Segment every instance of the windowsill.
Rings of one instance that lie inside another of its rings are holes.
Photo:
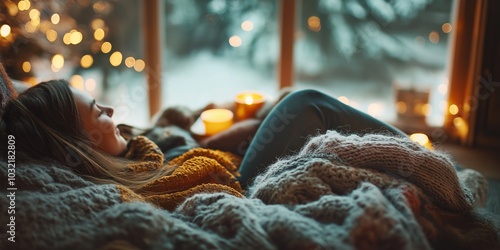
[[[458,143],[446,142],[441,144],[437,147],[438,149],[446,152],[451,155],[453,160],[462,167],[467,168],[473,169],[483,174],[486,178],[491,179],[500,180],[500,156],[496,151],[492,149],[478,148],[473,148],[465,146],[459,145]]]
[[[432,140],[434,139],[430,137],[439,137],[445,133],[444,128],[440,126],[433,126],[426,124],[428,123],[410,122],[405,122],[397,120],[395,121],[389,122],[389,123],[402,131],[407,134],[418,133],[423,133],[429,136],[430,139]]]
[[[452,140],[450,136],[447,135],[444,128],[439,126],[431,126],[424,123],[407,123],[397,122],[391,122],[391,124],[409,135],[415,133],[423,133],[427,135],[432,143],[435,149],[443,151],[451,156],[453,161],[462,167],[474,169],[484,175],[486,178],[491,179],[500,180],[500,156],[495,149],[471,147],[462,145],[458,140]]]

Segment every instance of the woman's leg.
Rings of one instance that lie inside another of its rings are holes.
[[[290,94],[274,107],[262,123],[251,142],[240,166],[240,181],[243,186],[247,187],[259,173],[263,172],[267,167],[279,158],[290,155],[302,148],[309,136],[325,133],[328,130],[337,130],[344,133],[350,133],[363,134],[372,132],[380,132],[404,136],[404,133],[390,125],[374,118],[343,103],[332,97],[318,91],[312,90],[302,90]]]

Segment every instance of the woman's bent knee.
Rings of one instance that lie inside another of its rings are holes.
[[[307,103],[312,102],[326,98],[332,98],[330,97],[324,93],[317,90],[311,89],[305,89],[303,90],[299,90],[291,93],[284,99],[287,100],[293,100],[291,101],[296,102]]]
[[[314,110],[320,109],[321,110],[332,110],[330,109],[339,110],[343,110],[345,105],[341,102],[335,98],[320,91],[312,89],[304,89],[306,90],[301,90],[290,93],[282,102],[282,106],[283,105],[290,107],[294,107],[294,111],[302,113],[311,111],[311,107]]]

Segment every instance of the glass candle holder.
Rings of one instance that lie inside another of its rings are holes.
[[[264,96],[262,94],[255,92],[244,92],[239,94],[235,98],[235,107],[236,119],[239,121],[254,117],[257,112],[261,109],[264,104],[265,100]]]
[[[211,109],[205,111],[201,113],[201,118],[205,127],[205,135],[213,135],[223,131],[231,127],[233,122],[233,114],[230,110],[224,109]]]

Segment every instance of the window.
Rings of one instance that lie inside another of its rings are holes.
[[[276,82],[276,67],[279,43],[278,24],[276,19],[277,1],[271,0],[235,1],[217,0],[204,1],[186,0],[167,0],[164,7],[164,45],[163,105],[184,105],[195,109],[203,107],[212,101],[219,104],[230,101],[241,91],[252,90],[271,95],[278,89]]]
[[[296,26],[294,48],[294,88],[313,88],[326,92],[355,107],[381,119],[396,123],[411,115],[426,119],[428,125],[441,126],[448,107],[446,102],[447,96],[450,44],[453,27],[454,1],[377,1],[303,0],[297,2],[295,18]],[[227,1],[223,0],[201,1],[168,0],[165,7],[166,41],[164,67],[164,96],[167,104],[183,104],[198,108],[212,101],[219,102],[230,99],[240,90],[253,89],[274,95],[277,89],[276,65],[279,61],[279,1]],[[416,97],[423,100],[419,103],[410,103]]]
[[[446,109],[451,33],[453,29],[453,0],[441,1],[391,1],[375,0],[371,1],[301,0],[297,7],[297,23],[295,47],[295,86],[302,88],[312,88],[319,89],[337,97],[342,101],[381,119],[398,124],[410,116],[427,116],[427,124],[435,126],[442,126]],[[420,103],[412,103],[417,99],[421,99]]]

